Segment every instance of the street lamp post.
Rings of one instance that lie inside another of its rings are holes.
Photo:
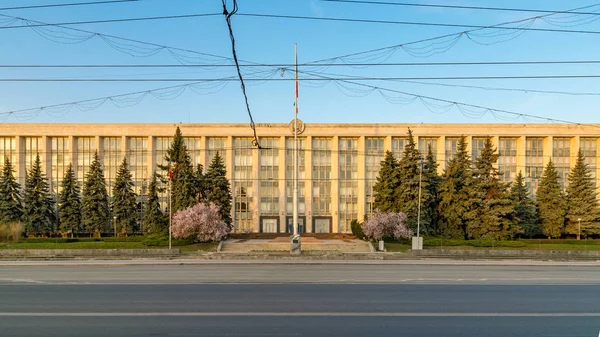
[[[117,217],[115,216],[113,216],[113,220],[114,232],[114,236],[116,239],[117,235],[117,230],[116,221]]]
[[[578,219],[578,233],[577,240],[580,240],[581,232],[581,220],[583,219],[579,218]]]
[[[418,205],[417,228],[417,236],[413,237],[412,244],[412,249],[415,250],[422,250],[422,237],[420,237],[420,231],[421,209],[421,195],[422,179],[423,163],[423,159],[421,156],[420,161],[419,181],[418,200]]]

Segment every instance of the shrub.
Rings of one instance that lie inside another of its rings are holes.
[[[381,240],[387,237],[393,237],[396,239],[404,239],[412,237],[412,230],[407,226],[406,222],[407,216],[403,213],[396,213],[392,212],[388,213],[382,213],[378,211],[362,225],[362,228],[366,237],[377,240]]]
[[[364,225],[357,220],[352,220],[351,223],[351,228],[352,234],[358,238],[359,239],[363,240],[365,239],[365,235],[361,226]]]
[[[0,241],[6,241],[11,240],[16,242],[22,237],[24,230],[24,225],[19,222],[11,222],[13,223],[0,224]]]
[[[142,243],[147,246],[154,246],[152,247],[160,246],[165,247],[163,246],[168,246],[168,236],[162,235],[150,235],[145,237]],[[172,239],[172,246],[185,246],[194,243],[194,238],[189,238],[185,239]]]
[[[173,215],[172,224],[172,233],[174,238],[179,239],[188,239],[192,238],[196,241],[202,242],[215,241],[220,241],[228,234],[229,228],[225,222],[219,217],[219,208],[213,203],[207,204],[203,203],[199,203],[191,207],[177,212]]]

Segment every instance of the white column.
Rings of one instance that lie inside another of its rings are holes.
[[[335,135],[332,139],[331,160],[331,204],[332,226],[332,232],[336,233],[340,233],[339,223],[339,189],[340,184],[339,179],[339,137]]]
[[[286,231],[287,223],[286,219],[288,214],[287,213],[287,197],[286,190],[287,186],[286,173],[287,161],[286,152],[287,146],[286,137],[282,136],[279,140],[280,145],[278,152],[278,184],[279,206],[279,233],[285,233]]]
[[[306,218],[305,229],[307,233],[311,233],[313,229],[312,222],[312,183],[313,185],[312,176],[312,136],[307,136],[305,140],[305,178],[304,182],[305,186],[305,214]]]
[[[366,142],[364,136],[359,136],[357,147],[358,153],[357,157],[358,161],[357,165],[358,165],[357,175],[358,181],[358,188],[357,192],[358,196],[357,203],[358,201],[357,214],[358,220],[362,219],[366,213],[366,153]]]
[[[16,162],[13,164],[14,166],[17,180],[22,187],[23,187],[25,183],[26,173],[25,138],[17,135],[15,138],[15,144]]]
[[[260,153],[261,149],[253,148],[252,153],[252,167],[253,189],[252,204],[251,208],[253,212],[253,222],[254,232],[260,232],[260,215],[261,217],[260,208]]]

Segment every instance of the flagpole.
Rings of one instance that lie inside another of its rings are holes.
[[[295,109],[294,116],[294,145],[293,164],[294,168],[293,187],[293,232],[294,236],[298,236],[298,141],[297,137],[298,133],[298,77],[297,54],[297,45],[295,42],[295,98],[294,105]]]

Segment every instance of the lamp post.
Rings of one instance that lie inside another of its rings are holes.
[[[114,232],[114,236],[116,239],[117,235],[117,231],[116,222],[117,217],[115,216],[113,216],[113,220]]]
[[[583,219],[579,218],[578,219],[578,233],[577,240],[580,240],[581,232],[581,220]]]
[[[417,236],[413,237],[412,244],[412,249],[415,250],[422,250],[422,237],[420,237],[420,231],[421,209],[421,195],[422,179],[423,163],[423,159],[424,158],[420,157],[420,163],[419,180],[418,201],[418,205],[417,228]]]

